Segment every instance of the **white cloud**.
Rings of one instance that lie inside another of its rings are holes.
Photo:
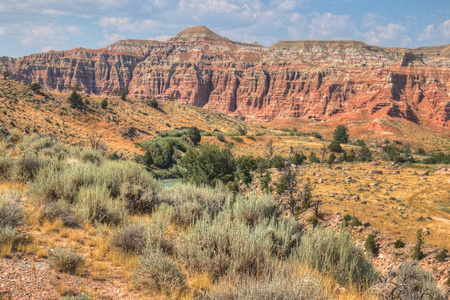
[[[0,36],[4,36],[5,35],[5,31],[4,27],[0,27]]]
[[[412,45],[412,39],[408,36],[406,27],[398,24],[390,23],[387,25],[376,25],[370,30],[364,33],[364,38],[367,43],[376,45],[385,46],[399,46],[406,47]]]
[[[164,41],[168,40],[171,36],[169,35],[159,35],[161,36],[149,37],[148,40]]]
[[[437,26],[433,24],[429,24],[418,37],[418,41],[425,41],[430,42],[430,41],[438,44],[442,44],[450,42],[450,19],[445,21]]]
[[[37,42],[42,41],[56,41],[60,42],[64,41],[68,39],[73,35],[78,35],[81,33],[81,29],[76,26],[66,26],[51,24],[44,24],[46,25],[30,26],[24,26],[18,30],[17,34],[20,38],[22,45],[31,45]]]
[[[112,34],[106,33],[104,33],[103,36],[104,39],[100,42],[99,43],[100,46],[107,46],[112,44],[120,40],[122,40],[126,38],[122,35],[115,33],[110,33]]]
[[[333,39],[343,39],[354,38],[358,33],[356,29],[352,23],[351,19],[349,15],[334,15],[330,13],[326,13],[324,14],[318,14],[314,15],[310,22],[309,29],[310,29],[309,38],[316,39],[328,38]]]
[[[364,14],[362,22],[364,28],[365,27],[372,27],[376,25],[378,21],[379,17],[377,14],[369,13],[365,13],[367,14]]]
[[[138,20],[134,21],[128,17],[102,17],[99,22],[100,26],[107,29],[117,29],[121,31],[140,32],[154,29],[159,25],[156,21],[148,19],[144,20]]]
[[[292,11],[298,9],[302,7],[303,1],[299,0],[273,0],[269,3],[273,6],[278,10],[281,11],[285,12],[286,11]]]

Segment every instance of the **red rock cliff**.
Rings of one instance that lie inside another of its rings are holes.
[[[205,27],[194,27],[181,32],[165,42],[142,40],[124,40],[102,49],[95,50],[80,48],[67,51],[54,51],[13,59],[4,57],[0,58],[0,67],[9,69],[17,80],[29,83],[39,81],[50,91],[67,92],[72,84],[80,81],[86,93],[109,95],[126,88],[132,98],[172,98],[195,105],[260,121],[267,121],[284,117],[296,117],[308,119],[370,119],[388,117],[404,118],[414,122],[431,126],[446,127],[450,125],[450,45],[412,49],[382,48],[351,41],[295,41],[279,42],[268,48],[256,44],[235,42],[219,36]]]

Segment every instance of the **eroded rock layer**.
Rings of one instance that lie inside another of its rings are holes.
[[[50,91],[67,92],[73,84],[79,82],[86,93],[109,95],[117,93],[123,89],[127,90],[130,97],[172,99],[258,121],[267,121],[285,117],[295,117],[309,119],[322,119],[339,118],[353,120],[392,117],[405,119],[430,126],[445,127],[450,126],[450,45],[412,49],[390,48],[381,48],[354,41],[293,41],[279,42],[268,48],[255,44],[235,42],[219,36],[205,27],[194,27],[181,32],[165,42],[142,40],[124,40],[102,49],[93,50],[81,48],[65,51],[54,51],[26,56],[18,59],[4,57],[0,58],[0,68],[7,69],[14,75],[16,80],[28,83],[39,81]]]

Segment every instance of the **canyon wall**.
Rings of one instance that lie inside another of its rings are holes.
[[[205,27],[194,27],[181,32],[165,42],[142,40],[124,40],[102,49],[90,49],[78,48],[66,51],[53,51],[31,55],[20,58],[0,57],[0,69],[8,69],[18,81],[29,83],[40,81],[47,90],[58,92],[68,92],[73,84],[81,82],[84,92],[105,95],[117,94],[123,89],[127,90],[129,99],[142,99],[151,98],[176,100],[261,122],[290,117],[318,120],[325,120],[334,118],[346,120],[363,120],[381,118],[403,118],[416,123],[442,128],[450,126],[450,45],[412,49],[392,48],[381,48],[354,41],[293,41],[279,42],[267,48],[257,44],[235,42],[219,36]]]

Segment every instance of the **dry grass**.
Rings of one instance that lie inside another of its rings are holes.
[[[343,215],[348,214],[355,216],[364,222],[370,222],[371,227],[381,231],[385,231],[388,236],[401,237],[407,241],[415,241],[417,229],[430,228],[430,235],[425,236],[426,243],[442,247],[450,247],[450,212],[442,209],[450,207],[450,184],[448,175],[441,175],[431,172],[429,176],[422,177],[413,173],[425,170],[411,167],[402,168],[399,174],[395,174],[395,170],[385,169],[381,166],[374,166],[366,163],[350,164],[341,164],[342,170],[329,169],[327,165],[309,165],[300,167],[304,179],[310,178],[313,184],[320,178],[325,182],[321,184],[315,184],[314,194],[323,200],[322,210],[327,213],[332,214],[338,211]],[[383,171],[383,175],[375,175],[368,177],[369,170],[377,168]],[[344,181],[350,175],[356,182],[351,184]],[[357,201],[351,199],[352,195],[358,195],[361,199]],[[422,217],[425,221],[417,221]],[[425,220],[429,216],[432,220]],[[329,194],[334,192],[336,196]],[[313,172],[317,175],[312,176]]]

